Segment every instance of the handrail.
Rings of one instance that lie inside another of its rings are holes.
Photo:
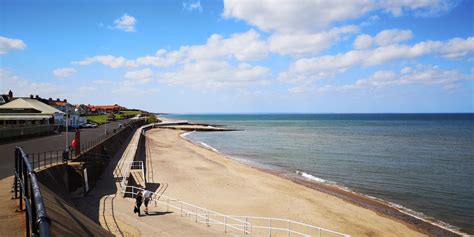
[[[19,207],[20,211],[23,210],[23,201],[25,202],[26,214],[25,213],[26,223],[26,235],[27,237],[31,235],[36,236],[36,235],[43,236],[50,236],[50,221],[46,214],[46,210],[43,199],[41,194],[38,180],[32,166],[29,161],[28,157],[20,146],[15,147],[15,175],[14,188],[15,198],[19,200]]]
[[[220,213],[201,207],[180,200],[156,193],[152,192],[152,200],[166,205],[168,212],[170,207],[174,208],[180,211],[180,215],[182,216],[184,215],[194,217],[195,222],[208,224],[206,225],[210,226],[211,224],[224,225],[224,230],[227,234],[228,228],[233,229],[243,233],[244,236],[250,234],[252,229],[252,224],[234,217]],[[133,186],[126,186],[126,188],[123,192],[125,196],[125,194],[131,194],[132,198],[140,191],[145,191],[145,189]],[[127,192],[126,189],[130,189],[131,187],[131,191]]]
[[[281,230],[294,233],[299,234],[303,236],[309,236],[311,235],[301,233],[297,233],[293,230],[291,230],[291,227],[295,228],[295,225],[299,225],[305,227],[316,230],[318,234],[318,237],[323,232],[327,232],[334,235],[345,237],[350,237],[350,235],[335,231],[331,230],[321,227],[315,226],[300,222],[282,218],[263,217],[251,216],[242,216],[230,215],[235,218],[239,218],[247,220],[259,220],[268,221],[269,225],[267,226],[261,226],[253,225],[254,228],[269,229]],[[275,224],[275,221],[279,221],[288,226],[286,228],[284,227],[280,228],[273,225],[273,227],[271,223]]]

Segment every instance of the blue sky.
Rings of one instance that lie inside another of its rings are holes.
[[[71,103],[109,104],[115,103],[156,112],[193,113],[243,113],[287,112],[312,113],[429,112],[474,112],[474,1],[417,0],[397,1],[313,1],[309,0],[255,1],[228,0],[224,1],[46,1],[0,0],[0,92],[13,90],[16,95],[68,98]]]

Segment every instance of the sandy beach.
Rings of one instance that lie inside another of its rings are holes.
[[[147,132],[147,147],[149,151],[148,163],[152,161],[153,180],[167,187],[163,194],[172,197],[226,214],[252,216],[274,217],[294,220],[356,236],[426,236],[405,224],[372,211],[345,201],[341,199],[269,173],[241,164],[223,155],[196,145],[180,137],[180,135],[184,131],[164,129],[153,129]]]

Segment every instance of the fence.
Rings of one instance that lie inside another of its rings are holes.
[[[50,222],[48,216],[47,218],[44,202],[39,187],[39,183],[27,156],[21,147],[16,147],[15,152],[15,175],[14,188],[15,198],[19,200],[19,209],[23,211],[23,203],[24,201],[26,212],[25,211],[26,226],[26,236],[50,236]]]
[[[334,236],[345,237],[350,237],[350,235],[319,227],[287,219],[275,218],[264,217],[246,216],[237,216],[231,215],[231,217],[247,221],[252,223],[252,228],[255,229],[260,230],[260,234],[263,236],[270,236],[280,233],[286,234],[288,236],[300,236],[307,237],[311,236],[324,237]]]
[[[32,153],[28,153],[27,156],[31,165],[34,170],[45,168],[64,163],[68,160],[72,160],[78,157],[73,151],[66,153],[62,150],[52,150],[50,151],[38,152]],[[100,144],[108,138],[124,129],[128,128],[128,126],[134,124],[131,122],[126,124],[119,130],[115,130],[111,133],[104,134],[93,138],[88,140],[81,144],[81,150],[80,155]],[[98,161],[102,158],[106,158],[101,154],[95,154],[93,158]]]
[[[251,234],[252,227],[250,223],[231,216],[222,214],[214,211],[181,201],[177,199],[154,193],[152,199],[155,203],[160,203],[166,205],[166,209],[168,212],[170,208],[174,208],[175,210],[179,211],[181,216],[184,216],[193,219],[197,223],[203,223],[209,226],[212,225],[222,225],[225,233],[232,231],[236,231],[244,236]],[[124,191],[124,195],[129,195],[133,198],[137,195],[138,191],[144,191],[144,189],[133,186],[126,186],[126,190],[132,190],[130,191]]]

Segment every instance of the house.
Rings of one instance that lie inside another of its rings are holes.
[[[0,105],[6,104],[7,103],[13,100],[13,92],[11,90],[7,93],[9,94],[4,94],[0,95]]]
[[[92,107],[96,109],[94,110],[105,110],[105,113],[117,113],[121,110],[125,109],[125,107],[123,107],[117,104],[113,105],[104,105],[98,106],[94,106]]]
[[[64,116],[64,112],[61,111],[38,100],[29,98],[18,98],[0,106],[0,126],[3,127],[28,126],[31,125],[57,125],[61,120]]]
[[[81,104],[77,104],[76,106],[75,104],[75,111],[77,111],[80,115],[84,116],[89,115],[91,114],[91,110],[90,105]]]

